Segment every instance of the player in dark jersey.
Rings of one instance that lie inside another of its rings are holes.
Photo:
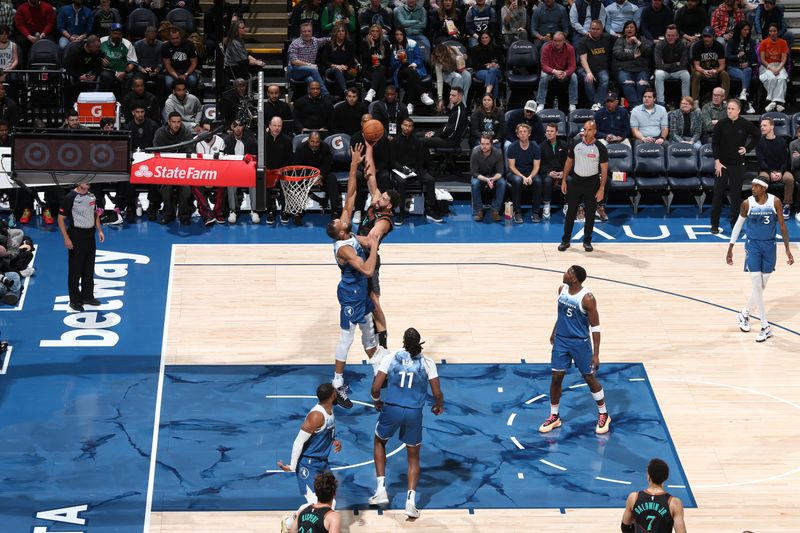
[[[366,217],[362,219],[357,235],[366,236],[375,236],[379,243],[393,230],[393,223],[394,207],[398,205],[399,195],[396,190],[382,191],[378,190],[372,144],[366,143],[364,171],[366,175],[368,187],[372,202],[367,211]],[[376,332],[381,346],[387,349],[387,325],[385,315],[380,304],[380,288],[379,277],[380,259],[378,258],[374,274],[370,277],[369,286],[369,293],[374,307],[373,314]]]
[[[288,529],[289,533],[340,533],[341,517],[332,507],[337,487],[337,481],[331,472],[324,472],[317,475],[314,481],[314,489],[318,499],[317,503],[308,505],[298,510],[296,519]]]
[[[647,469],[648,488],[644,490],[630,493],[626,502],[626,507],[622,517],[621,532],[626,533],[673,533],[686,533],[686,527],[684,521],[683,505],[680,499],[671,495],[664,490],[663,485],[669,474],[669,467],[665,462],[659,459],[652,459],[649,463]]]

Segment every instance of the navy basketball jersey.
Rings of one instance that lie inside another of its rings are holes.
[[[669,511],[669,502],[672,496],[667,493],[656,495],[652,495],[645,491],[639,491],[637,499],[633,509],[633,514],[637,533],[672,533],[673,529],[673,519]]]
[[[328,533],[328,529],[325,528],[324,523],[324,518],[327,513],[332,511],[331,507],[327,506],[318,508],[314,508],[314,505],[310,505],[298,513],[298,533]]]
[[[556,331],[557,336],[568,338],[579,338],[584,339],[589,337],[589,319],[582,305],[582,301],[585,295],[590,292],[586,287],[582,288],[577,294],[571,295],[569,292],[569,286],[564,284],[558,298],[558,305]]]
[[[341,280],[339,285],[349,285],[356,286],[367,283],[367,278],[361,272],[354,268],[348,263],[341,264],[338,260],[338,250],[344,246],[351,246],[355,251],[358,257],[366,262],[367,255],[365,250],[353,234],[351,237],[345,240],[339,240],[334,242],[334,255],[341,272]]]
[[[379,370],[387,373],[387,390],[384,403],[410,408],[422,408],[426,403],[429,380],[439,377],[434,361],[422,355],[413,358],[406,350],[399,350],[391,357],[386,357],[381,363]]]
[[[374,205],[371,205],[367,211],[367,216],[362,221],[358,230],[358,235],[363,236],[367,236],[377,222],[382,219],[388,220],[389,224],[389,228],[385,234],[381,238],[381,242],[393,230],[394,222],[391,215],[377,211]]]
[[[327,460],[332,448],[335,432],[335,418],[333,413],[328,414],[324,407],[318,404],[310,412],[320,412],[324,418],[324,423],[310,438],[305,444],[301,457],[305,457],[323,460]]]
[[[778,214],[775,209],[775,197],[771,194],[767,194],[767,201],[763,204],[759,204],[753,195],[747,199],[748,205],[748,211],[745,230],[747,239],[764,241],[775,240],[776,236],[776,227]]]

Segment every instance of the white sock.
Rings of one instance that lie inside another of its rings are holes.
[[[752,288],[751,301],[756,306],[763,328],[767,323],[765,313],[765,307],[763,297],[763,282],[762,275],[760,272],[751,273]]]
[[[409,490],[407,494],[407,501],[409,501],[410,500],[414,505],[415,503],[415,499],[416,491],[414,490]]]
[[[602,388],[597,392],[592,392],[591,394],[593,399],[597,402],[603,401],[602,405],[598,405],[598,409],[600,414],[607,413],[607,409],[606,404],[604,401],[604,391]]]
[[[559,408],[559,404],[554,404],[556,405],[551,404],[550,408],[551,412],[551,415],[558,415]]]
[[[336,388],[338,388],[344,385],[344,383],[343,374],[337,373],[335,373],[332,381],[332,385]]]
[[[377,476],[377,490],[385,490],[385,476]]]
[[[605,403],[603,404],[598,406],[598,409],[600,414],[604,414],[607,413],[607,407]]]
[[[763,300],[763,290],[765,290],[769,278],[771,274],[769,273],[762,273],[761,277],[762,279],[762,302]],[[761,322],[763,328],[769,327],[769,323],[764,313],[762,313]]]

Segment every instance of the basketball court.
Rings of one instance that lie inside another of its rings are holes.
[[[562,228],[560,216],[542,225],[473,224],[462,207],[445,225],[412,221],[393,232],[381,249],[382,302],[388,319],[390,348],[397,348],[403,329],[414,326],[423,334],[425,353],[439,364],[446,412],[438,418],[426,411],[418,503],[423,516],[411,524],[401,512],[405,485],[405,451],[395,438],[388,443],[387,481],[392,502],[385,512],[367,508],[366,499],[374,488],[371,442],[376,415],[369,402],[370,371],[357,341],[351,351],[346,377],[357,405],[350,411],[336,410],[342,452],[330,458],[340,483],[339,505],[348,531],[618,531],[626,493],[646,487],[646,462],[656,455],[670,463],[669,491],[683,500],[690,531],[799,531],[800,517],[794,510],[794,488],[800,475],[798,360],[800,349],[800,285],[779,248],[779,265],[764,294],[776,335],[761,345],[738,330],[735,317],[750,288],[742,269],[743,247],[735,248],[735,267],[725,265],[726,240],[709,234],[707,222],[688,208],[664,217],[655,210],[627,218],[628,209],[613,210],[611,223],[597,225],[596,252],[554,250]],[[3,334],[13,342],[0,373],[3,491],[0,507],[8,531],[232,532],[279,531],[279,517],[302,504],[293,475],[277,472],[277,460],[289,460],[291,443],[320,383],[332,377],[332,353],[339,336],[335,289],[339,276],[320,216],[307,216],[305,227],[174,228],[141,223],[118,232],[109,227],[97,266],[99,309],[78,315],[66,315],[64,248],[56,231],[35,230],[37,271],[21,309],[0,314]],[[603,324],[599,378],[606,390],[613,425],[608,435],[594,435],[595,407],[576,370],[567,375],[562,403],[563,428],[543,436],[536,429],[548,414],[550,336],[555,318],[556,291],[564,270],[575,262],[586,268]],[[800,228],[794,221],[787,223],[796,241]]]

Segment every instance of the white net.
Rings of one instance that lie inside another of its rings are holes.
[[[306,207],[310,189],[319,181],[319,170],[312,167],[287,167],[282,170],[282,176],[290,179],[281,179],[280,183],[282,188],[285,202],[284,212],[293,215],[298,215],[303,213]]]

